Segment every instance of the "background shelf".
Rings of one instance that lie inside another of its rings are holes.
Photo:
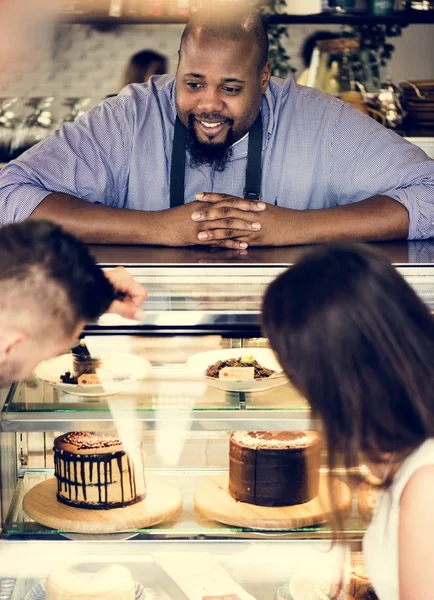
[[[391,25],[426,24],[430,24],[434,23],[434,11],[418,11],[397,11],[391,15],[382,17],[359,13],[349,13],[343,14],[327,13],[323,13],[312,15],[301,15],[279,14],[273,15],[268,18],[269,24],[350,24],[354,25],[363,24],[386,24]],[[82,24],[109,25],[140,24],[185,24],[189,17],[181,16],[137,17],[119,17],[75,15],[62,15],[62,22]]]

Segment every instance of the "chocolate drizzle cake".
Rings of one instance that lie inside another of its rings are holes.
[[[320,458],[320,435],[313,431],[277,432],[238,431],[231,434],[229,456],[229,493],[235,500],[261,506],[289,506],[308,502],[318,495]]]
[[[138,454],[137,464],[133,465],[131,458],[124,451],[121,440],[118,436],[89,432],[71,432],[54,439],[54,456],[55,474],[58,484],[57,499],[62,503],[81,508],[106,509],[125,507],[141,501],[146,497],[146,489],[144,475],[144,462],[142,449]]]

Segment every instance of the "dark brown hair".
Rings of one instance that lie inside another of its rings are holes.
[[[0,229],[0,293],[3,297],[3,304],[7,298],[16,305],[9,308],[18,311],[20,307],[38,305],[39,312],[61,317],[62,323],[53,323],[53,327],[62,326],[66,332],[72,333],[80,321],[94,321],[110,306],[114,298],[114,288],[97,265],[84,244],[55,224],[46,221],[30,220],[24,222],[5,226]],[[36,313],[33,318],[39,319]]]
[[[323,427],[328,456],[328,466],[333,469],[341,457],[346,468],[357,465],[361,454],[371,462],[384,462],[384,455],[392,452],[395,460],[401,460],[426,439],[434,435],[433,389],[434,385],[434,321],[428,309],[408,284],[380,253],[365,244],[327,245],[317,249],[273,281],[266,291],[263,302],[263,325],[271,346],[291,381],[310,403],[313,417],[319,418]]]

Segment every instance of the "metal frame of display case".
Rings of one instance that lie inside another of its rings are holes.
[[[258,316],[260,300],[264,287],[288,265],[210,266],[130,265],[131,272],[148,284],[150,312],[141,325],[127,326],[120,321],[109,324],[92,324],[85,330],[88,335],[134,335],[147,337],[186,334],[195,336],[218,332],[221,337],[236,338],[242,347],[242,339],[260,335]],[[30,551],[25,542],[57,544],[61,540],[62,548],[69,537],[63,532],[44,528],[26,518],[21,508],[23,494],[28,487],[52,474],[52,467],[40,469],[26,467],[24,447],[28,436],[42,435],[72,429],[109,429],[114,421],[104,398],[97,399],[92,408],[84,403],[68,401],[58,394],[43,392],[39,403],[26,397],[27,383],[22,382],[13,386],[1,398],[0,433],[2,444],[0,464],[4,529],[0,546],[0,552],[19,548],[21,553]],[[192,503],[193,488],[199,479],[219,471],[212,467],[157,470],[159,474],[175,482],[185,493],[186,502],[184,518],[170,527],[163,526],[131,532],[135,541],[122,541],[122,556],[136,557],[153,552],[153,548],[195,551],[212,548],[211,554],[221,554],[228,548],[229,553],[260,546],[274,549],[276,544],[289,555],[292,542],[324,546],[332,533],[327,526],[301,528],[287,532],[261,532],[196,520]],[[225,392],[221,394],[219,406],[200,406],[189,410],[189,426],[193,444],[196,436],[224,435],[234,429],[280,430],[305,429],[311,425],[308,407],[300,403],[288,407],[275,396],[275,407],[264,393],[261,401],[252,393]],[[230,315],[231,319],[215,322],[220,312],[215,309],[207,311],[188,310],[201,295],[204,287],[204,268],[212,280],[211,271],[215,273],[214,286],[227,307],[231,289],[218,290],[218,276],[229,269],[237,269],[233,289],[243,278],[256,280],[256,287],[251,297],[253,301],[249,311]],[[156,430],[161,422],[179,419],[185,409],[182,402],[172,405],[168,401],[165,411],[160,414],[144,393],[142,400],[128,416],[144,433]],[[434,264],[396,265],[400,272],[434,311]],[[352,518],[342,536],[358,548],[365,527],[353,508]],[[91,548],[97,548],[101,544],[113,554],[119,553],[119,543],[101,542],[101,536],[94,536]],[[86,540],[75,534],[74,553],[93,554]],[[156,367],[150,381],[166,381],[168,374],[163,367]],[[169,296],[160,295],[162,281],[168,291],[173,288],[177,301],[165,302]],[[199,294],[192,293],[192,283],[184,279],[186,275],[198,279]],[[173,383],[183,370],[174,368],[170,372]],[[20,582],[18,577],[17,590],[30,583]],[[189,325],[182,324],[183,317],[187,320],[194,315]],[[2,579],[9,573],[0,573],[0,591]],[[183,293],[177,287],[181,278]],[[39,390],[30,388],[34,397]],[[21,597],[18,590],[14,599]]]

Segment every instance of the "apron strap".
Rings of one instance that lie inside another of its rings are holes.
[[[261,196],[262,154],[262,140],[263,136],[262,117],[260,112],[249,132],[246,177],[244,192],[244,198],[251,200],[259,200]],[[171,162],[170,183],[170,207],[173,208],[184,204],[185,176],[185,143],[187,130],[177,116],[175,123]]]
[[[170,181],[170,207],[173,208],[184,204],[185,176],[185,143],[187,130],[178,117],[176,117],[172,150]]]
[[[249,132],[248,147],[248,152],[245,184],[244,193],[244,198],[251,200],[260,200],[261,195],[262,155],[262,143],[263,135],[262,116],[260,112]]]

